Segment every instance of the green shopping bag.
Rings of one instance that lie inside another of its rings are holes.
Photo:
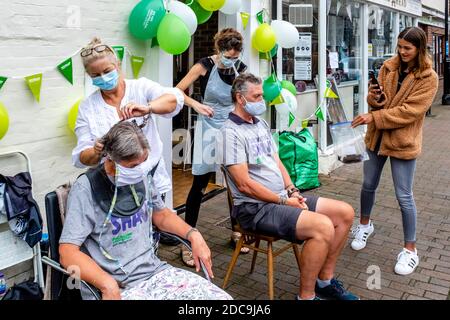
[[[318,177],[318,154],[317,145],[313,137],[306,128],[297,133],[294,132],[284,131],[279,134],[279,156],[281,160],[288,172],[294,185],[301,190],[306,190],[316,188],[320,186],[320,183]]]

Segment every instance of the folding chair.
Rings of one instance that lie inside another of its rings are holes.
[[[50,275],[50,279],[47,283],[50,287],[50,300],[81,300],[81,295],[79,289],[69,289],[66,284],[70,273],[61,266],[59,262],[59,239],[61,235],[63,227],[59,206],[58,199],[55,191],[48,193],[45,197],[45,202],[49,242],[49,253],[50,257],[42,257],[42,262],[51,268]],[[101,295],[98,289],[90,285],[84,281],[80,281],[81,285],[85,286],[93,295],[95,299],[99,300],[101,299]],[[192,250],[190,242],[173,234],[159,231],[161,233],[178,240],[190,250]],[[206,279],[211,282],[211,280],[203,263],[201,262],[202,270]]]
[[[42,265],[40,264],[41,256],[40,244],[39,242],[31,249],[26,242],[16,237],[8,228],[6,216],[0,215],[0,270],[12,267],[29,260],[33,260],[34,281],[37,282],[42,289],[44,288],[44,282]],[[24,158],[26,163],[27,170],[32,178],[31,166],[30,160],[26,153],[19,151],[11,151],[9,152],[1,153],[0,158],[10,158],[20,156]],[[2,165],[2,174],[12,170],[12,166]],[[32,191],[34,184],[32,179]]]
[[[233,197],[230,189],[231,179],[224,166],[221,166],[222,173],[227,186],[227,197],[230,215],[234,231],[240,232],[242,235],[236,246],[225,277],[222,288],[225,289],[230,278],[235,265],[240,254],[241,247],[246,247],[253,250],[253,255],[250,272],[251,274],[254,269],[258,251],[267,255],[268,283],[268,289],[269,299],[273,301],[274,295],[273,281],[274,259],[276,257],[285,251],[291,248],[293,249],[299,269],[300,271],[300,251],[297,244],[293,243],[290,243],[277,250],[273,250],[273,243],[281,239],[277,237],[266,235],[251,231],[245,230],[240,226],[238,221],[232,217],[233,206],[234,204]],[[267,249],[260,248],[260,243],[262,240],[267,242]]]

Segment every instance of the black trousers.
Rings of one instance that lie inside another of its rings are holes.
[[[187,198],[186,203],[185,222],[194,227],[196,226],[198,220],[199,212],[203,196],[210,179],[214,172],[210,172],[203,175],[194,175],[194,180]]]

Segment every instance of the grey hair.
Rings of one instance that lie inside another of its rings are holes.
[[[108,57],[111,62],[115,64],[119,65],[119,61],[113,48],[110,46],[102,42],[100,38],[96,37],[94,37],[90,43],[84,47],[81,51],[82,52],[85,50],[92,50],[92,54],[89,55],[84,57],[83,56],[81,57],[83,64],[85,68],[86,69],[89,64],[93,62],[103,58]],[[100,46],[101,45],[105,45],[108,49],[102,52],[97,52],[93,49],[98,46]]]
[[[147,150],[151,150],[147,139],[140,128],[134,123],[126,121],[121,121],[113,126],[99,141],[104,145],[104,151],[114,162],[118,163],[122,161],[127,161],[138,158]]]
[[[239,93],[246,93],[248,90],[248,83],[251,83],[256,85],[260,85],[262,82],[261,78],[256,76],[251,73],[241,73],[233,82],[231,90],[232,102],[235,103],[237,102],[236,98],[236,94]]]

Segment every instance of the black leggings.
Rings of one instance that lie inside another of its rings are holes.
[[[210,172],[203,175],[194,175],[193,183],[192,185],[186,201],[186,205],[185,222],[195,228],[198,218],[203,195],[211,177],[214,172]]]

